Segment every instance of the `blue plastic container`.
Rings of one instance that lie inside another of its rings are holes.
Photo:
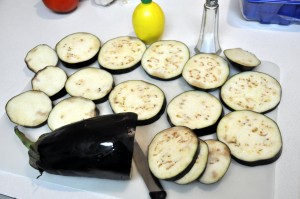
[[[250,20],[257,21],[264,24],[273,24],[288,25],[292,23],[300,24],[300,0],[287,0],[283,1],[277,0],[240,0],[241,6],[241,10],[243,15],[246,20]]]

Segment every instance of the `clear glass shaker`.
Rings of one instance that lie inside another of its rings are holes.
[[[195,48],[196,53],[209,53],[220,54],[222,50],[221,49],[219,42],[218,28],[219,24],[219,7],[218,0],[206,0],[206,2],[204,5],[204,9],[202,18],[202,22],[201,26],[199,39],[197,44]]]

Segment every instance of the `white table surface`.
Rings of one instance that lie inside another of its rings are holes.
[[[0,116],[5,113],[5,104],[13,96],[21,92],[32,77],[33,73],[26,68],[24,61],[25,55],[30,49],[39,44],[44,43],[54,46],[58,40],[70,33],[81,31],[90,32],[99,35],[102,41],[124,35],[134,35],[131,23],[131,15],[137,2],[124,5],[118,2],[108,7],[99,7],[90,0],[81,0],[78,9],[71,13],[63,15],[53,13],[45,8],[41,0],[0,0],[0,65],[1,69],[0,100]],[[242,18],[237,0],[219,1],[220,7],[220,24],[219,28],[221,49],[240,47],[255,53],[262,60],[266,60],[277,64],[280,68],[280,72],[283,95],[278,112],[278,123],[282,132],[284,146],[282,155],[276,163],[275,188],[275,199],[300,199],[300,137],[299,133],[300,125],[300,110],[299,106],[300,100],[299,90],[300,78],[300,25],[281,26],[277,25],[267,25],[246,21]],[[166,28],[162,39],[173,39],[181,41],[190,46],[195,45],[198,39],[204,0],[157,0],[165,12],[166,18]],[[74,190],[70,188],[36,180],[16,175],[0,170],[0,193],[19,198],[61,198],[102,198],[95,193]],[[6,150],[0,146],[0,150]]]

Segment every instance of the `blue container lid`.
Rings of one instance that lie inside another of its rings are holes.
[[[300,0],[241,0],[242,6],[243,4],[242,10],[243,16],[248,20],[253,20],[261,22],[259,23],[269,24],[273,24],[288,25],[292,23],[295,23],[300,24]]]
[[[250,3],[273,3],[288,4],[299,4],[300,6],[300,0],[245,0],[248,1]]]

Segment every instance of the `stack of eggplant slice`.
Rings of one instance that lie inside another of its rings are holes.
[[[264,114],[278,107],[281,97],[281,85],[275,78],[265,73],[252,71],[262,63],[253,53],[239,48],[228,49],[224,51],[225,58],[212,54],[198,54],[191,57],[188,47],[183,42],[172,40],[162,40],[147,46],[137,38],[129,36],[123,36],[111,39],[102,45],[100,39],[93,34],[82,32],[67,35],[57,43],[54,49],[44,44],[36,46],[27,53],[25,60],[27,67],[36,74],[32,79],[32,90],[24,92],[12,98],[6,105],[6,112],[10,120],[17,125],[28,127],[38,127],[47,123],[53,135],[61,138],[62,131],[68,131],[67,135],[75,142],[74,146],[80,146],[80,134],[76,134],[77,138],[73,139],[69,130],[76,127],[90,131],[99,126],[94,121],[106,121],[100,125],[104,131],[113,128],[112,124],[120,122],[119,131],[128,135],[130,140],[115,141],[118,133],[114,131],[116,137],[113,138],[106,134],[101,138],[106,139],[96,159],[105,167],[114,168],[100,174],[87,172],[88,168],[81,164],[74,168],[65,161],[60,169],[68,168],[73,171],[64,172],[47,167],[47,159],[43,159],[43,164],[36,159],[36,154],[43,153],[36,146],[45,140],[55,143],[50,134],[42,135],[37,143],[30,142],[18,128],[14,130],[26,146],[35,146],[30,148],[31,166],[41,171],[47,171],[53,174],[91,176],[118,179],[129,179],[132,154],[132,142],[136,126],[155,124],[165,112],[170,127],[162,130],[154,135],[148,146],[147,154],[149,167],[153,175],[159,179],[173,181],[178,184],[186,184],[196,181],[205,184],[217,183],[223,178],[230,167],[232,159],[246,166],[255,166],[269,164],[277,160],[282,152],[282,140],[280,130],[277,123]],[[185,90],[168,101],[164,91],[155,82],[163,84],[176,79],[182,79],[182,83],[190,86],[191,90]],[[121,75],[132,71],[140,66],[147,77],[155,80],[151,82],[133,78],[115,84],[114,75]],[[113,114],[101,116],[97,105],[107,100]],[[110,155],[126,162],[126,172],[118,176],[116,166],[120,162],[111,160]],[[239,69],[238,73],[230,76],[231,68]],[[65,145],[64,151],[74,150]],[[59,67],[59,60],[67,69]],[[85,135],[84,140],[90,140],[89,135]],[[48,160],[58,164],[60,160]],[[121,153],[124,147],[130,150]],[[97,68],[91,65],[97,61]],[[79,167],[80,171],[73,172]],[[68,75],[67,70],[72,72]]]
[[[149,146],[148,151],[148,157],[149,167],[154,176],[160,179],[173,181],[178,184],[187,184],[196,181],[206,184],[212,184],[218,182],[226,174],[231,162],[231,155],[230,150],[225,143],[217,140],[205,140],[199,139],[195,133],[190,128],[181,126],[177,126],[166,129],[156,134]]]
[[[193,166],[184,176],[179,179],[175,181],[178,184],[187,184],[196,180],[202,175],[205,170],[206,170],[207,166],[209,151],[208,144],[204,141],[200,139],[198,139],[199,143],[198,150],[198,156]]]

